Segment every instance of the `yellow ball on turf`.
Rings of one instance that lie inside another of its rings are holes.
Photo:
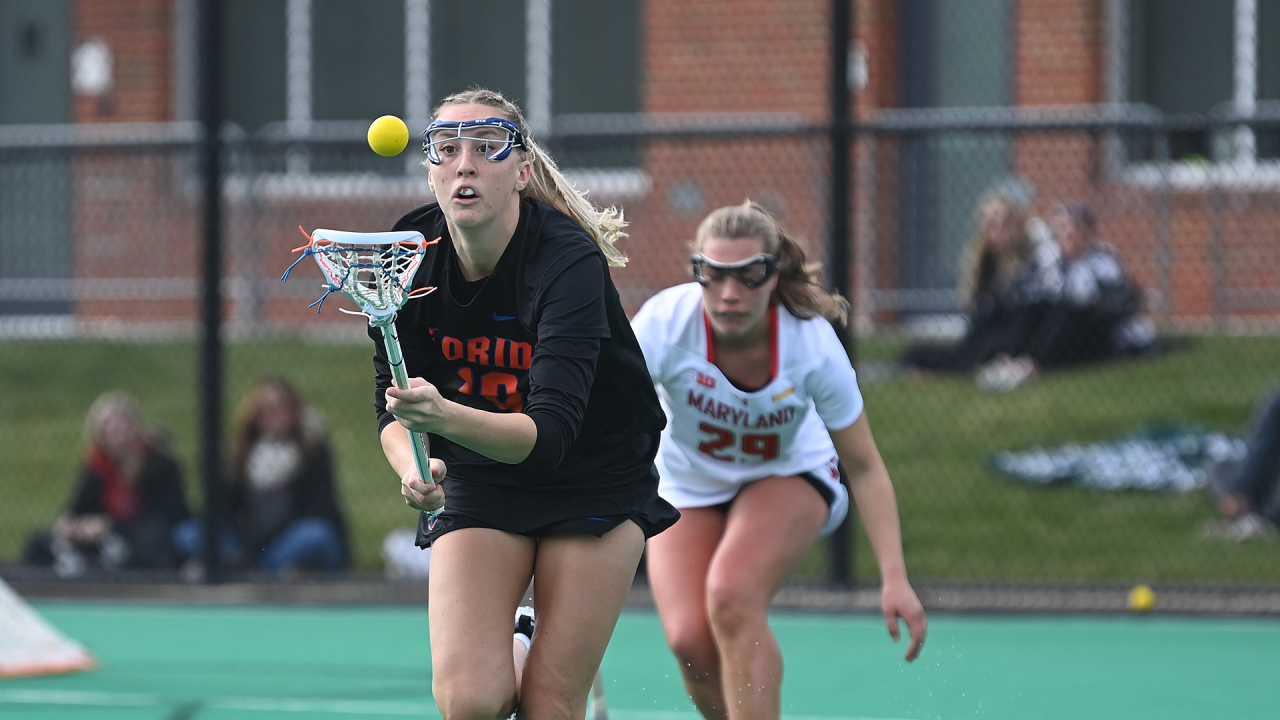
[[[1143,585],[1138,585],[1130,590],[1128,597],[1128,605],[1130,609],[1136,612],[1146,612],[1150,610],[1155,606],[1156,598],[1154,591],[1149,586]]]
[[[400,118],[390,115],[386,115],[376,119],[370,126],[367,135],[368,143],[373,150],[380,155],[390,157],[397,155],[406,148],[410,136],[406,125]]]

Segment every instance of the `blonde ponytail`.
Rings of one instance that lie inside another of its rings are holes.
[[[623,230],[628,223],[624,220],[622,211],[613,207],[602,210],[595,207],[586,197],[585,193],[577,189],[559,169],[555,162],[532,138],[527,122],[518,106],[496,91],[480,88],[472,88],[446,97],[433,111],[433,120],[445,106],[461,104],[479,104],[494,108],[518,127],[525,140],[525,147],[518,150],[531,165],[530,181],[521,192],[521,196],[541,201],[574,218],[593,238],[601,248],[610,266],[623,268],[629,260],[616,246],[616,242],[627,235]]]

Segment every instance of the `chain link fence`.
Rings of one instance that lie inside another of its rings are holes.
[[[852,192],[832,197],[826,50],[797,45],[795,37],[759,37],[754,44],[678,42],[665,3],[641,3],[640,16],[651,37],[639,112],[580,112],[560,107],[541,120],[541,141],[597,204],[619,206],[631,223],[623,249],[632,261],[613,275],[629,312],[660,289],[688,280],[688,242],[708,211],[749,198],[767,207],[821,262],[831,260],[833,212],[848,211],[852,318],[850,346],[873,428],[898,492],[908,564],[916,581],[966,583],[1147,581],[1209,585],[1280,582],[1275,542],[1261,529],[1248,541],[1219,520],[1209,481],[1230,476],[1246,447],[1253,416],[1280,377],[1280,172],[1270,154],[1280,117],[1264,102],[1191,112],[1149,94],[1038,108],[1013,105],[1016,94],[991,78],[1009,78],[1027,18],[1012,13],[1013,2],[899,3],[895,38],[927,38],[930,51],[891,72],[900,102],[878,109],[872,96],[891,63],[872,3],[859,3],[859,43],[849,68],[859,107],[851,133]],[[48,525],[67,502],[81,461],[83,415],[100,392],[121,388],[137,396],[145,416],[170,434],[186,472],[189,502],[199,510],[197,387],[201,194],[197,124],[0,125],[0,562],[17,563],[29,532]],[[357,572],[382,572],[387,533],[414,525],[378,447],[372,410],[371,355],[364,319],[339,313],[346,300],[333,296],[319,313],[307,306],[324,293],[318,270],[306,262],[280,283],[304,238],[297,228],[378,231],[432,198],[419,153],[381,159],[365,146],[366,120],[279,121],[225,133],[223,325],[227,435],[240,397],[264,373],[289,377],[325,420]],[[996,349],[961,367],[903,363],[922,347],[945,355],[971,335],[978,317],[962,272],[996,195],[1016,204],[1016,229],[1063,256],[1059,204],[1089,208],[1093,234],[1113,249],[1139,294],[1131,314],[1149,323],[1155,338],[1138,352],[1060,367],[1003,368]],[[791,95],[726,83],[752,53],[783,69],[770,81]],[[829,33],[822,5],[796,3],[787,26],[823,43]],[[858,582],[874,582],[875,561],[857,532],[853,560]],[[819,582],[833,573],[821,548],[806,561],[801,576]],[[671,69],[674,46],[702,60]],[[693,10],[712,17],[715,4],[692,3]],[[1100,21],[1092,29],[1104,46],[1108,25]]]

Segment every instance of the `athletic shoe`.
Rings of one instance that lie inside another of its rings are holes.
[[[1214,539],[1221,539],[1238,542],[1275,537],[1277,533],[1276,527],[1264,517],[1252,512],[1246,512],[1235,517],[1206,524],[1201,531],[1202,537]]]
[[[54,557],[53,570],[56,576],[60,578],[77,578],[84,574],[87,568],[87,560],[75,546],[66,540],[54,539],[51,549]]]
[[[1034,361],[1026,357],[1009,358],[1005,357],[999,357],[989,362],[978,371],[976,378],[976,383],[980,389],[995,392],[1006,392],[1014,389],[1033,379],[1036,373],[1036,367]]]
[[[530,642],[534,633],[535,623],[535,619],[534,608],[529,606],[521,606],[516,610],[514,632],[517,635],[522,635]]]
[[[116,570],[122,568],[128,560],[131,554],[130,546],[121,536],[115,533],[108,533],[102,538],[99,548],[99,562],[105,570]]]

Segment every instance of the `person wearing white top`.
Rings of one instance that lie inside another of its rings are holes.
[[[648,540],[648,575],[667,640],[677,657],[685,685],[699,711],[708,718],[780,716],[781,653],[766,620],[769,601],[817,539],[831,532],[846,517],[851,490],[882,574],[882,608],[892,639],[899,639],[899,618],[906,622],[911,640],[905,658],[915,660],[928,631],[925,613],[907,578],[894,490],[871,433],[853,369],[827,318],[846,319],[848,303],[821,288],[801,249],[762,207],[749,202],[713,211],[699,226],[692,263],[696,282],[668,289],[651,298],[631,321],[668,417],[657,459],[660,495],[681,510],[681,518],[666,532]],[[848,490],[840,483],[839,462],[847,472]]]

